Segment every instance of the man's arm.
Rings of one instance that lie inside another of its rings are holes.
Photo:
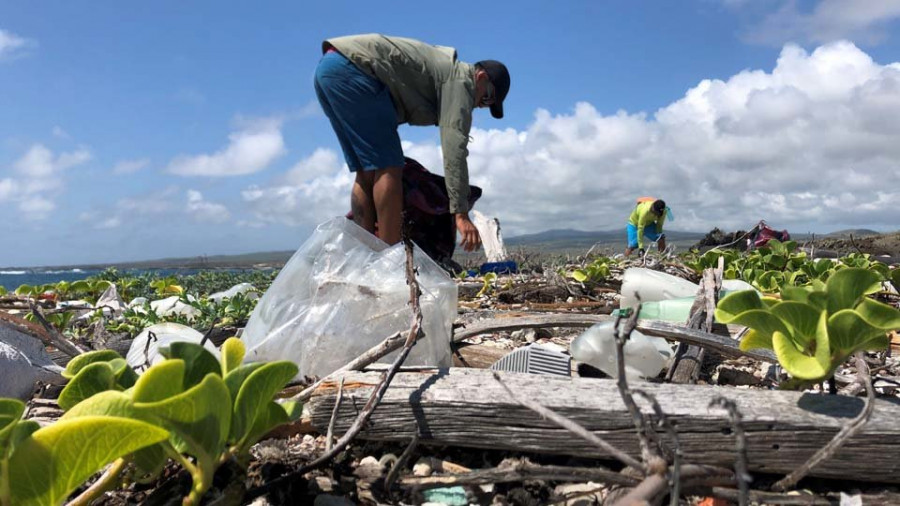
[[[467,251],[471,251],[480,246],[481,240],[477,230],[468,217],[468,208],[469,186],[467,161],[468,151],[467,146],[471,123],[474,94],[465,80],[450,80],[443,85],[441,95],[441,107],[439,123],[446,185],[449,201],[449,209],[455,218],[455,223],[461,238],[461,246]]]

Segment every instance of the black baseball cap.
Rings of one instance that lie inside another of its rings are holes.
[[[476,63],[476,65],[482,68],[487,74],[495,90],[496,98],[494,102],[490,107],[491,114],[494,118],[501,119],[503,116],[503,103],[509,90],[510,84],[510,77],[506,66],[499,61],[491,60],[484,60]]]

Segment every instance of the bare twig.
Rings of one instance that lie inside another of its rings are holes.
[[[637,470],[644,470],[644,465],[626,453],[600,438],[576,422],[557,413],[539,404],[516,393],[503,382],[498,372],[492,371],[493,376],[503,388],[511,398],[523,406],[534,411],[544,417],[608,453],[624,464]]]
[[[621,324],[621,315],[617,316],[614,322],[617,364],[617,385],[624,404],[631,415],[637,432],[644,464],[640,468],[647,474],[655,474],[665,470],[667,466],[666,462],[658,454],[655,448],[651,448],[650,439],[652,430],[637,405],[628,386],[625,372],[624,351],[624,345],[635,327],[640,309],[640,301],[633,310],[630,316],[622,326]]]
[[[306,402],[311,396],[314,391],[325,382],[329,381],[345,372],[363,369],[392,352],[402,347],[408,339],[408,332],[398,332],[388,337],[381,342],[339,369],[312,384],[290,398],[290,400],[302,402]]]
[[[868,367],[865,361],[863,352],[856,352],[855,357],[857,373],[865,384],[867,395],[864,407],[860,414],[841,429],[830,442],[819,450],[804,464],[772,486],[772,490],[779,491],[784,491],[792,487],[812,470],[816,465],[829,458],[850,438],[858,432],[868,421],[874,408],[875,393]]]
[[[525,461],[517,461],[513,463],[506,462],[495,468],[483,469],[455,475],[420,477],[402,477],[398,483],[402,487],[420,490],[458,485],[473,485],[495,483],[514,482],[528,480],[544,480],[578,482],[594,481],[625,486],[635,486],[639,483],[637,479],[600,467],[541,466]]]
[[[330,451],[333,445],[333,428],[342,402],[342,398],[344,382],[344,378],[342,377],[340,382],[334,407],[327,431],[325,448],[326,452]]]
[[[407,282],[410,286],[410,303],[413,313],[411,326],[407,334],[406,342],[396,358],[374,389],[364,407],[345,434],[341,437],[332,449],[313,461],[288,474],[269,481],[264,485],[248,492],[246,500],[251,500],[265,493],[280,484],[300,476],[310,471],[329,461],[339,453],[344,450],[363,428],[380,402],[391,381],[396,374],[419,337],[424,337],[424,333],[421,328],[422,314],[419,302],[420,291],[416,275],[413,258],[413,246],[408,234],[404,234],[403,240],[405,244],[406,256],[406,268]]]
[[[44,317],[40,309],[33,301],[29,300],[29,304],[31,311],[47,332],[50,341],[45,343],[53,346],[70,356],[75,357],[88,351],[71,342],[56,330]]]
[[[742,424],[742,417],[735,402],[724,397],[717,397],[710,403],[710,407],[718,406],[724,409],[728,412],[736,442],[736,448],[735,477],[738,483],[739,493],[738,501],[740,506],[747,506],[748,502],[748,498],[749,484],[752,479],[748,472],[746,442]]]
[[[400,472],[409,460],[416,448],[418,444],[420,436],[419,432],[417,431],[404,451],[393,465],[386,476],[384,482],[384,490],[388,494],[399,476]]]
[[[642,397],[650,403],[660,423],[666,431],[672,443],[673,448],[672,455],[672,464],[670,469],[669,484],[671,491],[670,505],[674,506],[678,505],[680,494],[680,471],[682,454],[680,446],[677,432],[662,409],[655,397],[651,394],[642,390],[634,390],[633,393]]]
[[[219,318],[217,315],[213,320],[209,329],[205,334],[201,340],[200,343],[201,346],[204,346],[211,336],[215,328],[215,326],[218,322]]]

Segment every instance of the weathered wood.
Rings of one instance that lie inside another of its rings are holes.
[[[592,457],[609,457],[510,398],[487,370],[455,369],[397,375],[360,437],[369,440],[408,441],[418,426],[422,443]],[[787,474],[825,444],[863,408],[863,399],[783,391],[741,390],[709,386],[642,383],[640,388],[655,396],[677,431],[685,463],[731,466],[735,460],[735,444],[726,412],[708,407],[712,400],[723,395],[735,401],[742,415],[750,471]],[[636,457],[640,455],[635,429],[613,380],[588,378],[562,378],[502,372],[503,381],[514,390],[575,421],[617,447]],[[815,468],[811,475],[866,481],[900,483],[900,423],[900,402],[878,399],[870,422],[830,459]],[[335,426],[336,433],[347,430],[380,378],[380,373],[345,372],[344,398]],[[316,389],[309,404],[313,427],[324,433],[330,419],[338,384],[333,379]],[[642,404],[642,411],[652,420],[657,420],[649,406]]]
[[[469,345],[458,348],[453,355],[453,367],[465,367],[483,369],[488,368],[508,354],[512,350],[482,345]]]

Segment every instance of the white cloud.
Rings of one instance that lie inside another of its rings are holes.
[[[14,180],[10,178],[0,179],[0,202],[5,202],[13,199],[18,189],[18,183]]]
[[[338,156],[334,151],[319,148],[309,157],[301,161],[284,177],[282,182],[269,186],[251,186],[241,192],[243,200],[248,204],[255,219],[251,222],[246,220],[243,226],[252,226],[251,223],[283,223],[291,225],[314,225],[332,217],[345,214],[349,211],[349,199],[354,177],[342,162],[338,162]]]
[[[32,40],[24,38],[6,30],[0,29],[0,61],[12,59],[24,55],[27,50],[36,46],[36,42]]]
[[[12,166],[18,177],[0,180],[0,202],[5,201],[18,202],[18,208],[26,219],[34,221],[46,219],[55,208],[54,200],[65,187],[63,175],[66,170],[86,163],[93,157],[86,147],[80,147],[74,151],[55,154],[51,150],[39,143],[34,143]]]
[[[280,119],[267,118],[260,120],[243,122],[241,129],[229,135],[229,145],[214,154],[188,155],[181,155],[172,160],[167,168],[168,172],[183,176],[198,176],[221,177],[245,175],[261,171],[286,152],[282,135]]]
[[[290,184],[300,184],[305,181],[317,178],[317,177],[331,175],[345,167],[344,161],[333,150],[322,148],[317,148],[313,154],[295,164],[292,168],[288,170],[285,176],[285,181]]]
[[[53,136],[58,138],[67,140],[71,138],[71,137],[65,130],[58,126],[54,126],[52,129],[52,134]]]
[[[53,202],[45,198],[38,196],[22,199],[19,204],[19,208],[25,219],[34,221],[46,219],[49,215],[56,207]]]
[[[40,178],[51,177],[64,170],[85,163],[91,159],[91,152],[83,147],[73,152],[67,152],[54,156],[53,152],[44,146],[36,143],[32,145],[22,157],[13,164],[19,173],[27,177]]]
[[[762,218],[782,229],[827,231],[850,226],[897,229],[895,206],[900,195],[900,103],[900,62],[881,66],[850,42],[835,42],[808,53],[793,44],[784,47],[773,71],[745,70],[725,80],[705,80],[688,90],[682,98],[651,114],[620,112],[604,116],[588,103],[578,103],[570,113],[558,114],[539,109],[527,130],[472,130],[469,161],[471,183],[483,187],[484,195],[475,208],[500,219],[505,233],[513,235],[555,228],[595,230],[622,228],[637,196],[650,195],[668,200],[676,217],[671,229],[706,231],[715,226],[746,229]],[[317,149],[279,184],[249,187],[241,193],[257,221],[311,225],[347,211],[353,176],[337,162],[338,154]],[[442,172],[439,147],[431,142],[415,143],[403,142],[404,152],[435,172]],[[317,173],[311,166],[332,168]]]
[[[117,216],[113,216],[104,219],[97,223],[94,227],[96,229],[111,229],[118,228],[122,223],[121,218]]]
[[[221,223],[225,222],[230,218],[230,214],[228,210],[224,205],[207,201],[205,200],[200,192],[195,190],[187,190],[187,200],[186,211],[197,221],[202,222]]]
[[[140,158],[142,159],[122,160],[118,161],[114,166],[112,170],[114,174],[131,174],[139,171],[145,168],[150,164],[150,160],[147,158]]]
[[[900,2],[893,0],[820,0],[810,10],[802,11],[797,0],[784,0],[778,9],[766,15],[762,21],[749,29],[745,35],[749,41],[779,45],[789,41],[803,41],[822,43],[848,38],[864,43],[875,44],[884,40],[887,36],[887,25],[900,17]],[[734,5],[747,5],[740,2],[730,2]]]

